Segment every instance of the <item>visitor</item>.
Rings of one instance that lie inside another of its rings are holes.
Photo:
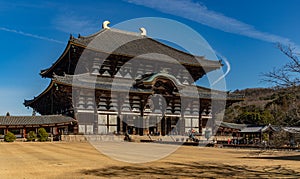
[[[229,143],[227,144],[231,144],[231,139],[229,137],[227,142]]]

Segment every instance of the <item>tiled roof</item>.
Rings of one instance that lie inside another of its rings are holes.
[[[260,131],[264,128],[260,126],[261,127],[246,127],[240,130],[242,131],[239,132],[244,133],[253,133],[262,132]]]
[[[240,130],[248,126],[245,124],[241,124],[231,123],[225,122],[221,122],[220,125],[220,127],[230,128],[235,129],[240,129]]]
[[[269,125],[264,126],[248,127],[243,128],[240,132],[245,133],[251,133],[264,132],[268,130],[269,129],[273,131],[280,131],[280,127],[274,126],[273,126],[269,124]]]
[[[0,116],[0,126],[19,125],[39,125],[54,124],[67,123],[75,121],[76,120],[72,118],[67,116],[57,115],[47,115],[43,116]]]
[[[282,129],[287,132],[291,133],[295,133],[300,134],[300,127],[283,127]]]
[[[60,75],[63,74],[57,71],[58,66],[63,64],[66,65],[66,59],[69,59],[68,55],[71,48],[71,46],[75,46],[97,52],[97,54],[101,53],[106,58],[110,55],[114,55],[132,58],[135,57],[141,58],[149,60],[162,61],[169,63],[179,63],[182,65],[199,67],[207,73],[214,70],[219,69],[223,66],[220,61],[206,59],[204,56],[195,56],[186,52],[179,50],[164,44],[156,40],[138,33],[130,32],[112,28],[110,29],[103,29],[94,34],[87,36],[80,36],[77,38],[71,37],[66,48],[64,52],[56,62],[49,68],[41,71],[41,75],[44,77],[48,77],[52,78],[52,74],[55,73]],[[71,60],[76,64],[78,59],[75,58]],[[72,74],[72,70],[67,73]]]
[[[112,78],[97,76],[92,76],[89,74],[79,74],[77,75],[66,75],[62,76],[54,75],[53,80],[58,83],[66,85],[87,88],[100,89],[116,91],[126,91],[130,90],[132,92],[152,92],[152,89],[142,89],[133,87],[134,79],[128,79],[124,78],[120,79],[116,78]],[[244,96],[236,94],[229,93],[222,91],[213,90],[206,88],[192,85],[189,89],[185,85],[185,90],[181,91],[183,96],[197,97],[205,99],[220,99],[239,100],[243,100]],[[152,76],[150,76],[145,80],[151,80]],[[195,94],[195,87],[198,92],[198,94]],[[155,73],[153,76],[158,76]],[[161,75],[161,73],[157,74]]]
[[[138,33],[130,32],[112,28],[108,29],[103,29],[96,33],[92,35],[84,37],[83,35],[78,38],[73,38],[69,40],[75,43],[82,45],[92,49],[96,49],[98,51],[135,57],[141,55],[153,53],[154,54],[164,54],[166,58],[167,56],[178,60],[180,63],[185,64],[201,65],[203,67],[212,67],[216,69],[221,68],[221,62],[217,61],[206,60],[204,56],[195,56],[191,54],[187,53],[166,45],[149,37],[141,35]],[[164,60],[168,61],[171,59],[162,59],[162,56],[155,55],[151,55],[149,58],[160,61]]]

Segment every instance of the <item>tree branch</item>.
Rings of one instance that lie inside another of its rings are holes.
[[[277,48],[288,57],[288,58],[292,60],[283,66],[284,67],[279,68],[275,68],[271,71],[267,73],[263,73],[262,75],[263,77],[262,81],[265,82],[273,84],[276,86],[285,87],[295,86],[300,84],[300,77],[299,79],[300,73],[300,61],[298,57],[299,55],[293,52],[296,50],[289,45],[284,45],[280,43],[277,43]]]

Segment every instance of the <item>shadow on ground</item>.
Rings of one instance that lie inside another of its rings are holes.
[[[264,159],[279,160],[286,160],[295,161],[299,161],[300,163],[300,155],[295,155],[291,156],[265,156],[249,157],[242,157],[245,158],[251,158],[260,159]]]
[[[241,166],[233,166],[224,164],[204,163],[193,162],[184,164],[182,163],[165,163],[167,167],[151,166],[113,166],[109,167],[90,170],[82,170],[81,174],[92,176],[103,177],[115,177],[138,178],[146,177],[163,178],[180,178],[184,177],[193,178],[218,178],[222,177],[249,178],[258,178],[256,177],[267,178],[273,177],[280,178],[300,178],[300,173],[290,169],[285,168],[280,165],[272,166],[264,166],[252,167],[240,165]]]

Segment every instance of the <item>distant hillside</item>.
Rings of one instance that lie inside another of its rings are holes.
[[[300,126],[300,87],[281,88],[279,89],[267,88],[253,88],[251,89],[237,90],[232,93],[245,94],[245,101],[233,104],[233,105],[226,109],[224,121],[231,122],[252,124],[261,125],[269,124],[288,126]]]

